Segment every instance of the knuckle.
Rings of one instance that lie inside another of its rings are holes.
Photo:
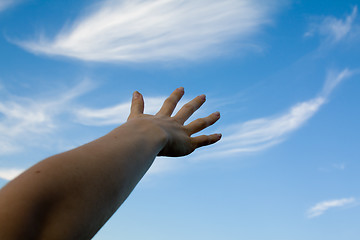
[[[187,111],[194,112],[195,110],[195,108],[192,104],[188,103],[183,106]]]
[[[170,97],[166,99],[165,102],[166,104],[171,105],[175,105],[176,103],[176,101],[172,98]]]
[[[208,139],[204,134],[201,139],[201,144],[199,145],[203,146],[207,145],[208,141]]]
[[[192,142],[191,145],[191,149],[193,149],[193,152],[197,147],[198,149],[198,143],[196,142]]]
[[[198,126],[202,128],[208,127],[207,126],[207,121],[204,119],[198,119]]]

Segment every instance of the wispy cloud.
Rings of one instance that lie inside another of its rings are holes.
[[[86,13],[72,24],[59,32],[56,36],[49,38],[42,36],[33,41],[17,42],[23,47],[33,52],[51,55],[57,55],[89,61],[114,62],[140,62],[177,60],[181,59],[192,60],[222,53],[230,41],[236,40],[236,47],[254,46],[248,38],[266,24],[271,23],[271,15],[283,1],[243,0],[206,0],[177,1],[173,0],[156,0],[152,1],[146,0],[127,1],[117,0],[105,0],[92,7],[92,11]]]
[[[95,126],[118,125],[122,123],[126,122],[128,116],[130,112],[131,100],[123,102],[110,107],[101,108],[97,109],[86,107],[78,107],[73,109],[73,113],[77,122],[84,125]],[[150,97],[145,97],[145,106],[144,113],[149,114],[155,114],[160,109],[166,98],[166,96]],[[184,103],[190,100],[184,97],[178,104],[174,111],[175,112],[179,110],[179,109]]]
[[[0,12],[4,11],[5,10],[19,1],[20,0],[1,0],[0,3]]]
[[[58,116],[64,113],[73,114],[77,122],[86,125],[100,126],[118,124],[126,121],[129,111],[130,105],[130,101],[123,102],[114,106],[100,109],[96,109],[85,107],[74,107],[70,105],[71,101],[90,90],[92,85],[86,81],[52,99],[41,99],[37,100],[12,96],[6,101],[0,102],[0,146],[0,154],[7,154],[21,151],[26,142],[33,142],[37,137],[51,134],[59,128],[58,124]],[[289,134],[303,126],[320,108],[328,100],[329,96],[339,83],[356,73],[345,68],[341,73],[333,71],[329,73],[323,88],[316,97],[307,101],[297,104],[281,115],[252,120],[246,122],[233,125],[224,130],[224,138],[205,154],[201,153],[202,158],[215,157],[236,154],[243,152],[253,152],[260,151],[275,145],[285,140]],[[145,109],[147,113],[154,113],[159,109],[165,98],[166,97],[154,97],[152,98],[146,98],[146,107]],[[161,164],[156,164],[151,172],[156,173],[169,170],[174,167],[172,163],[161,161]],[[17,172],[12,169],[1,169],[1,178],[9,179]]]
[[[131,100],[126,102],[120,103],[116,105],[111,107],[107,107],[99,109],[95,109],[84,107],[74,109],[73,113],[76,117],[77,122],[85,125],[96,126],[113,125],[117,125],[126,121],[128,116],[130,112]],[[154,97],[152,98],[146,98],[146,106],[145,111],[148,113],[154,113],[159,110],[163,103],[166,97]]]
[[[56,97],[49,99],[39,99],[37,100],[29,98],[19,97],[9,95],[7,100],[0,102],[0,151],[0,155],[13,153],[21,151],[23,147],[29,143],[33,144],[36,138],[54,132],[58,127],[56,121],[56,117],[62,113],[68,111],[68,103],[90,89],[91,84],[85,81],[75,87]]]
[[[345,68],[342,72],[330,71],[324,84],[323,88],[315,98],[297,104],[284,113],[279,115],[252,120],[242,123],[232,125],[222,130],[224,136],[222,140],[214,146],[212,151],[206,153],[202,153],[202,157],[213,157],[236,154],[243,152],[255,152],[263,150],[280,143],[286,139],[290,133],[294,132],[306,123],[327,101],[329,96],[336,87],[340,83],[355,73]],[[130,100],[113,106],[100,109],[95,109],[84,107],[74,109],[74,114],[78,122],[85,125],[91,125],[98,126],[118,124],[126,121],[129,112]],[[165,98],[165,97],[146,98],[146,106],[145,110],[149,113],[154,113],[159,109]],[[179,106],[183,105],[180,102]]]
[[[222,140],[214,146],[212,151],[205,154],[202,153],[202,158],[215,157],[235,154],[247,152],[254,152],[261,151],[275,145],[280,143],[286,139],[290,133],[294,132],[302,126],[319,110],[322,105],[326,103],[329,96],[334,89],[339,83],[353,75],[352,71],[346,69],[338,73],[332,72],[329,73],[323,88],[317,97],[297,104],[284,113],[276,116],[261,118],[230,126],[224,130],[224,136]]]
[[[149,176],[165,173],[167,173],[178,170],[184,167],[184,159],[171,159],[171,160],[165,157],[157,157],[149,170],[148,169],[147,176],[151,175]]]
[[[344,163],[334,163],[330,165],[325,167],[321,167],[320,166],[319,171],[326,172],[341,171],[345,171],[347,167],[348,166]]]
[[[9,181],[13,179],[19,175],[24,171],[24,169],[10,168],[6,169],[8,168],[0,168],[0,178],[5,180]]]
[[[12,2],[11,0],[2,0],[0,3],[0,12],[6,9]]]
[[[356,202],[355,198],[344,198],[342,199],[326,201],[318,203],[307,211],[307,216],[308,218],[312,218],[317,217],[323,214],[328,210],[332,208],[337,208],[347,206]]]
[[[343,19],[339,19],[331,16],[322,18],[320,22],[312,23],[309,31],[305,33],[305,37],[309,37],[318,34],[326,39],[326,44],[333,44],[338,42],[344,39],[351,34],[351,32],[355,27],[360,25],[356,21],[358,14],[358,7],[354,6],[351,14],[347,16]]]
[[[338,164],[332,164],[332,166],[333,168],[339,170],[343,170],[341,171],[345,170],[346,166],[346,164],[344,163],[340,163]]]

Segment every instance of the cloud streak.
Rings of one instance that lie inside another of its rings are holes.
[[[322,90],[315,98],[297,104],[284,113],[279,115],[252,120],[242,123],[230,126],[224,130],[223,139],[215,146],[214,146],[212,151],[202,155],[202,158],[225,156],[249,152],[256,152],[261,151],[278,144],[284,141],[290,134],[298,129],[306,123],[327,101],[329,96],[336,86],[346,79],[353,75],[353,72],[345,68],[342,72],[331,72],[329,73]]]
[[[13,0],[1,0],[0,3],[0,12],[4,11],[5,10],[15,3],[17,1]]]
[[[318,203],[307,211],[307,216],[308,218],[312,218],[317,217],[324,214],[327,211],[332,208],[337,208],[347,206],[356,202],[355,198],[344,198],[342,199],[326,201]]]
[[[63,56],[87,61],[110,62],[142,62],[157,61],[190,60],[200,59],[212,55],[222,54],[226,50],[225,46],[230,42],[235,40],[238,47],[248,47],[254,44],[247,41],[249,37],[260,30],[262,26],[269,23],[271,16],[281,1],[243,0],[194,0],[190,1],[160,0],[151,1],[147,0],[124,1],[118,0],[105,0],[92,7],[92,11],[88,12],[51,38],[40,36],[36,41],[17,42],[24,48],[35,53]]]
[[[358,16],[358,7],[354,6],[351,14],[347,16],[343,19],[339,19],[331,16],[323,18],[320,22],[311,24],[310,30],[305,33],[305,37],[310,37],[318,34],[326,39],[326,43],[330,44],[334,44],[339,42],[349,36],[354,28],[359,25],[355,22]]]
[[[341,82],[355,74],[355,72],[345,69],[340,72],[330,71],[327,76],[326,80],[322,89],[318,95],[310,100],[299,103],[293,106],[284,113],[273,116],[250,120],[245,122],[232,125],[222,130],[223,134],[223,139],[212,148],[212,150],[205,153],[201,153],[201,157],[194,158],[212,158],[222,156],[227,156],[241,153],[261,151],[276,145],[282,142],[293,132],[297,130],[301,127],[312,117],[316,114],[323,105],[327,102],[330,95]],[[74,114],[78,122],[85,125],[101,126],[117,124],[125,122],[128,115],[131,101],[129,101],[112,106],[100,109],[95,109],[84,107],[78,108],[74,110]],[[165,98],[165,97],[146,98],[146,111],[150,113],[154,113],[159,109]]]
[[[24,169],[10,168],[9,169],[5,168],[0,168],[0,178],[5,180],[8,181],[9,181],[15,178],[19,175],[24,171]]]
[[[36,138],[42,136],[47,135],[58,129],[56,118],[61,114],[68,111],[68,103],[74,99],[87,91],[91,88],[91,84],[85,81],[53,99],[42,99],[36,100],[28,98],[23,98],[14,96],[10,96],[8,100],[0,102],[0,155],[11,154],[21,151],[23,147],[29,144],[33,144]]]
[[[12,96],[9,101],[0,102],[0,133],[0,155],[10,154],[20,152],[27,142],[34,143],[38,137],[46,136],[58,130],[58,117],[64,113],[68,113],[75,117],[75,121],[84,125],[96,126],[117,125],[125,121],[129,113],[130,105],[130,100],[113,106],[100,109],[96,109],[85,107],[70,107],[69,103],[91,89],[91,84],[88,82],[83,82],[52,100],[47,99],[35,100],[24,98],[20,98]],[[215,158],[234,155],[246,152],[256,152],[261,151],[280,143],[286,139],[290,134],[298,129],[306,123],[327,101],[330,95],[341,82],[355,74],[355,72],[345,69],[340,72],[333,71],[329,73],[322,90],[317,96],[312,99],[297,104],[284,113],[279,115],[256,119],[230,126],[223,130],[224,135],[223,139],[213,147],[211,151],[203,152],[199,155],[195,155],[194,159],[201,158]],[[146,99],[146,105],[145,109],[147,113],[155,113],[159,109],[166,97],[153,97]],[[16,169],[0,169],[0,178],[10,180],[22,170]],[[153,167],[152,173],[157,173],[168,170],[173,168],[172,164],[165,162],[166,159]]]
[[[86,107],[82,107],[74,108],[72,112],[77,122],[84,125],[93,126],[120,125],[119,124],[126,122],[128,116],[129,116],[131,104],[131,100],[123,102],[110,107],[101,108],[97,109]],[[144,113],[149,114],[156,114],[160,109],[164,102],[167,97],[165,96],[160,96],[156,97],[144,97],[145,104]],[[183,97],[177,105],[174,112],[177,112],[185,102],[191,101],[188,99]]]
[[[117,105],[100,109],[95,109],[84,107],[74,109],[73,113],[76,117],[76,121],[82,124],[92,126],[118,125],[118,124],[126,122],[128,116],[130,112],[131,100],[126,102],[117,104]],[[153,97],[151,98],[146,98],[146,106],[145,111],[148,113],[154,113],[159,110],[163,103],[166,97]]]

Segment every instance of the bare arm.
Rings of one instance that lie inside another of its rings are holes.
[[[173,92],[156,115],[143,115],[144,103],[141,94],[135,92],[133,97],[130,115],[127,122],[101,138],[70,151],[53,156],[40,162],[6,185],[0,192],[0,239],[4,240],[43,239],[61,240],[68,239],[91,239],[125,200],[149,168],[157,155],[170,156],[183,156],[189,154],[199,147],[215,143],[220,139],[221,135],[217,134],[192,137],[190,136],[213,124],[219,119],[220,115],[216,112],[205,118],[198,119],[184,126],[184,122],[205,102],[205,96],[199,96],[184,106],[175,116],[171,117],[176,105],[184,93],[182,87]]]

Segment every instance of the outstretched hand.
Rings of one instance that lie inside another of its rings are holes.
[[[183,125],[195,111],[201,107],[206,100],[205,94],[198,96],[186,104],[179,110],[175,116],[172,116],[177,104],[184,94],[184,88],[178,88],[166,99],[158,113],[152,115],[144,114],[144,101],[142,95],[138,92],[134,92],[132,102],[130,114],[128,118],[128,122],[135,121],[142,121],[138,124],[145,124],[151,122],[150,126],[155,126],[160,128],[164,131],[166,138],[164,146],[158,155],[161,156],[166,156],[175,157],[188,155],[196,149],[200,147],[215,143],[221,139],[221,134],[204,135],[193,137],[191,136],[213,124],[220,118],[220,113],[216,112],[204,118],[197,119],[186,125]]]

